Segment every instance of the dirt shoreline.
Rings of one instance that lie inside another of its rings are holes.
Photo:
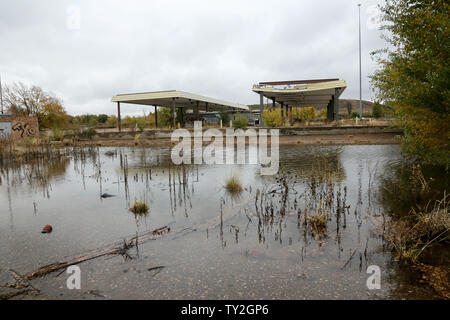
[[[395,144],[400,144],[399,138],[401,134],[394,132],[387,132],[385,133],[367,133],[345,134],[338,134],[334,135],[326,134],[302,135],[294,136],[279,136],[279,144],[282,145],[372,145]],[[95,137],[91,140],[77,140],[67,139],[57,142],[51,142],[55,145],[66,145],[99,146],[113,147],[130,146],[170,146],[177,142],[172,142],[170,138],[149,138],[136,135],[135,137],[117,138],[106,138],[99,136]],[[204,141],[204,145],[210,144],[210,141]],[[268,140],[270,145],[270,136]],[[248,145],[248,138],[246,142]]]

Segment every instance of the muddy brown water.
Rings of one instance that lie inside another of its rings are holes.
[[[341,299],[436,298],[432,290],[419,282],[415,273],[398,266],[386,244],[378,227],[382,225],[384,210],[377,198],[378,176],[390,162],[401,161],[400,149],[397,145],[347,146],[280,146],[280,170],[277,176],[259,176],[259,165],[197,165],[175,166],[170,162],[170,147],[134,148],[96,148],[82,157],[72,156],[36,165],[25,164],[0,170],[0,270],[11,268],[20,273],[26,273],[46,264],[150,230],[169,225],[172,231],[163,238],[145,243],[128,251],[130,259],[120,255],[101,257],[81,264],[81,290],[69,290],[66,285],[68,274],[57,272],[32,282],[46,297],[68,299]],[[367,289],[367,268],[372,264],[381,268],[381,290]],[[308,217],[321,210],[326,211],[327,224],[326,233],[318,233],[311,228]],[[240,178],[244,189],[240,194],[229,194],[224,187],[225,180],[233,174]],[[127,210],[136,199],[148,202],[150,210],[147,216],[136,216]],[[48,224],[53,226],[52,234],[41,234],[42,227]],[[105,192],[113,197],[101,197]]]

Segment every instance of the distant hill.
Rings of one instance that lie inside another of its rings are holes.
[[[339,99],[339,113],[342,114],[350,114],[354,111],[359,113],[359,100],[357,99]],[[363,110],[363,114],[372,114],[373,102],[365,100],[362,100]],[[248,105],[251,110],[259,110],[259,104],[251,104],[253,105]],[[320,110],[324,108],[325,107],[318,107],[315,109]],[[272,104],[269,104],[268,106],[272,108]],[[268,104],[264,104],[265,109]]]

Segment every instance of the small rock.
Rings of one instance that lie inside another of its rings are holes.
[[[46,225],[41,232],[42,233],[51,233],[52,231],[52,226],[50,225]]]

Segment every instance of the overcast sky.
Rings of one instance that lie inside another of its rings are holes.
[[[0,0],[0,74],[4,84],[19,81],[40,86],[60,97],[69,114],[101,113],[114,114],[117,108],[109,100],[117,93],[141,92],[174,89],[191,92],[225,100],[247,104],[259,103],[259,97],[251,91],[252,85],[260,81],[335,78],[346,80],[348,86],[342,98],[359,98],[358,47],[358,12],[357,3],[361,3],[363,91],[363,99],[373,99],[368,77],[377,68],[369,52],[386,46],[374,21],[374,6],[383,1],[371,0],[313,0],[271,1],[256,0],[224,1],[146,1],[132,0],[120,1],[11,0]],[[122,108],[124,114],[134,114],[153,109],[140,106],[127,105]]]

